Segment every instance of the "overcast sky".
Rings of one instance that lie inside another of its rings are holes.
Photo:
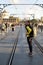
[[[4,9],[6,10],[10,13],[8,14],[18,14],[14,16],[18,16],[22,18],[27,17],[31,17],[32,19],[32,16],[27,14],[34,14],[35,16],[35,18],[41,18],[39,17],[43,16],[43,8],[39,7],[41,6],[31,5],[10,5],[12,6],[8,6]],[[12,4],[43,4],[43,0],[0,0],[0,4],[9,4],[7,3]],[[1,6],[0,5],[0,7],[1,7]]]

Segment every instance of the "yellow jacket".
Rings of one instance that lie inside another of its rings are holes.
[[[31,33],[32,29],[28,26],[26,26],[26,36],[29,37],[31,36],[29,34]]]

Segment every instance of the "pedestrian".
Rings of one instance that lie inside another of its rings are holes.
[[[34,35],[33,30],[32,24],[31,26],[29,19],[28,22],[27,20],[25,26],[26,30],[26,34],[27,40],[29,47],[29,55],[32,55],[32,39]]]
[[[5,23],[6,30],[7,32],[7,23]]]

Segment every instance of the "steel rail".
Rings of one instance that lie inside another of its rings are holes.
[[[14,56],[16,49],[18,41],[18,36],[19,38],[20,29],[17,35],[17,39],[16,37],[12,50],[10,56],[6,65],[12,65],[12,63]]]
[[[35,43],[42,53],[43,53],[43,46],[42,48],[38,41],[34,39],[34,43]]]

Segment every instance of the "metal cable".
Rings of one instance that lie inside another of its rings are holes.
[[[36,0],[33,4],[31,8],[30,8],[31,10],[34,6],[38,1],[39,0]]]

